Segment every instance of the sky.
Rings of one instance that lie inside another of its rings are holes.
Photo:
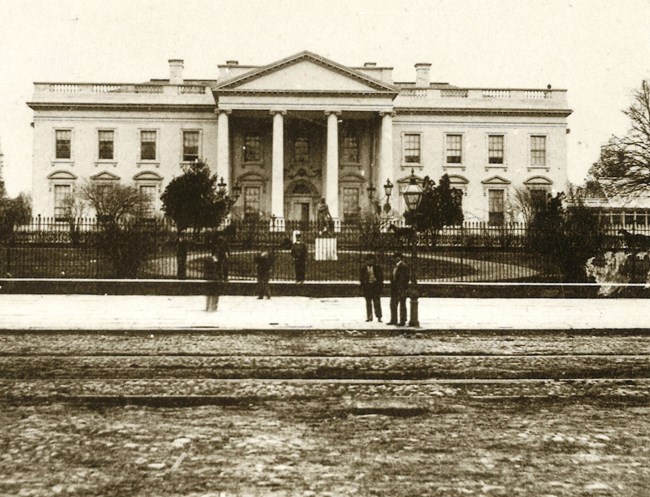
[[[609,136],[626,132],[629,120],[620,112],[630,104],[634,90],[650,77],[650,0],[179,0],[0,0],[0,143],[4,157],[4,178],[10,196],[31,190],[32,138],[32,111],[26,105],[33,92],[33,82],[136,82],[168,77],[168,58],[183,58],[186,78],[217,78],[217,65],[233,59],[243,64],[265,65],[307,49],[344,65],[359,66],[370,60],[393,68],[394,81],[414,81],[416,62],[431,62],[431,81],[446,82],[463,87],[558,88],[567,89],[570,109],[568,144],[569,180],[580,184]]]

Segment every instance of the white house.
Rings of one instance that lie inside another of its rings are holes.
[[[136,84],[74,83],[35,83],[35,94],[28,104],[34,111],[33,190],[34,214],[62,217],[62,199],[75,191],[81,181],[130,182],[151,195],[154,210],[160,211],[160,195],[171,178],[181,173],[181,164],[203,158],[230,187],[237,181],[243,189],[234,216],[273,216],[277,221],[315,219],[318,198],[325,197],[333,217],[341,222],[353,220],[376,201],[385,202],[383,185],[389,180],[396,186],[389,202],[400,212],[405,206],[398,190],[404,188],[412,171],[419,179],[428,176],[435,180],[448,173],[454,186],[462,191],[466,219],[500,223],[509,219],[514,187],[562,191],[567,184],[566,118],[571,114],[564,89],[465,88],[431,81],[432,66],[428,63],[415,63],[415,82],[393,82],[392,69],[370,62],[350,68],[307,51],[264,66],[241,65],[231,60],[219,66],[215,79],[184,80],[182,60],[169,60],[169,79]],[[373,187],[377,193],[373,201],[368,197]]]

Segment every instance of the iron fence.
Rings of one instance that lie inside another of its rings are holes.
[[[531,245],[530,232],[522,223],[491,226],[486,223],[466,223],[461,226],[446,227],[434,234],[414,233],[404,225],[388,227],[375,223],[343,224],[335,235],[337,246],[337,260],[315,260],[315,239],[321,235],[314,223],[288,222],[280,228],[269,222],[233,222],[218,229],[184,233],[179,237],[173,224],[166,220],[152,220],[130,227],[130,236],[107,234],[94,218],[65,221],[37,217],[31,223],[16,228],[0,242],[0,270],[13,278],[96,278],[103,279],[125,277],[148,279],[174,278],[203,279],[205,262],[218,239],[224,240],[228,251],[227,266],[230,279],[254,280],[256,276],[255,256],[262,250],[270,250],[273,261],[272,280],[294,280],[294,267],[290,251],[296,231],[300,231],[308,249],[307,280],[326,281],[355,281],[366,254],[374,253],[388,277],[392,255],[399,250],[409,259],[413,242],[417,244],[418,258],[413,266],[419,281],[481,281],[486,282],[509,281],[562,281],[558,269],[539,255]],[[605,238],[605,247],[614,249],[624,247],[625,239],[619,232],[620,227],[608,225]],[[119,270],[120,258],[138,258],[127,272]]]

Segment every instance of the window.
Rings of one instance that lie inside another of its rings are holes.
[[[245,186],[244,189],[244,219],[257,219],[259,215],[260,211],[260,202],[261,190],[259,186]]]
[[[110,130],[100,130],[98,133],[99,139],[98,158],[101,160],[113,160],[114,156],[114,131]]]
[[[488,135],[488,164],[504,164],[504,135]]]
[[[546,136],[531,136],[531,165],[534,166],[541,167],[546,166]]]
[[[532,188],[530,190],[531,200],[534,206],[545,206],[547,202],[548,191],[543,188]]]
[[[345,163],[354,164],[359,164],[359,141],[357,135],[353,131],[349,130],[345,130],[343,135],[342,146],[341,162]]]
[[[60,185],[54,185],[54,214],[55,220],[65,220],[68,214],[67,209],[65,204],[65,200],[72,192],[72,186],[59,184]]]
[[[261,162],[261,139],[260,135],[254,134],[252,135],[246,135],[244,139],[244,162]]]
[[[446,136],[446,162],[449,164],[462,164],[462,135],[458,134],[450,134]]]
[[[490,189],[488,192],[489,210],[488,208],[489,216],[488,221],[489,225],[500,226],[504,224],[504,190],[498,189]]]
[[[300,137],[295,140],[294,145],[294,157],[296,163],[302,163],[309,162],[309,140],[305,137]]]
[[[156,131],[141,131],[141,138],[140,159],[144,161],[147,160],[156,160]]]
[[[153,217],[155,210],[155,204],[157,188],[156,185],[139,185],[139,192],[148,198],[148,204],[146,205],[145,212],[143,213],[145,217]]]
[[[183,131],[183,162],[193,162],[199,160],[199,148],[200,136],[199,131]]]
[[[72,130],[55,130],[56,143],[56,147],[55,154],[56,159],[71,159],[71,140]]]
[[[403,162],[409,164],[419,164],[421,160],[420,155],[420,138],[421,138],[419,134],[403,134]]]
[[[359,187],[344,187],[343,190],[343,202],[344,220],[347,222],[351,222],[358,221],[360,212],[359,199]]]

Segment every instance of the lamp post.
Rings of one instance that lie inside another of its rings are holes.
[[[392,193],[393,185],[389,178],[387,180],[383,187],[385,192],[386,198],[386,204],[390,206],[390,197]]]
[[[417,261],[417,227],[414,217],[423,195],[423,189],[418,183],[417,178],[412,170],[409,179],[409,184],[402,194],[406,204],[408,212],[412,214],[413,226],[413,234],[411,238],[411,262],[409,266],[411,287],[410,306],[410,315],[409,326],[414,327],[419,327],[418,306],[418,297],[417,278],[415,268]]]
[[[238,181],[236,181],[232,189],[232,200],[233,204],[236,203],[241,194],[242,189]]]

